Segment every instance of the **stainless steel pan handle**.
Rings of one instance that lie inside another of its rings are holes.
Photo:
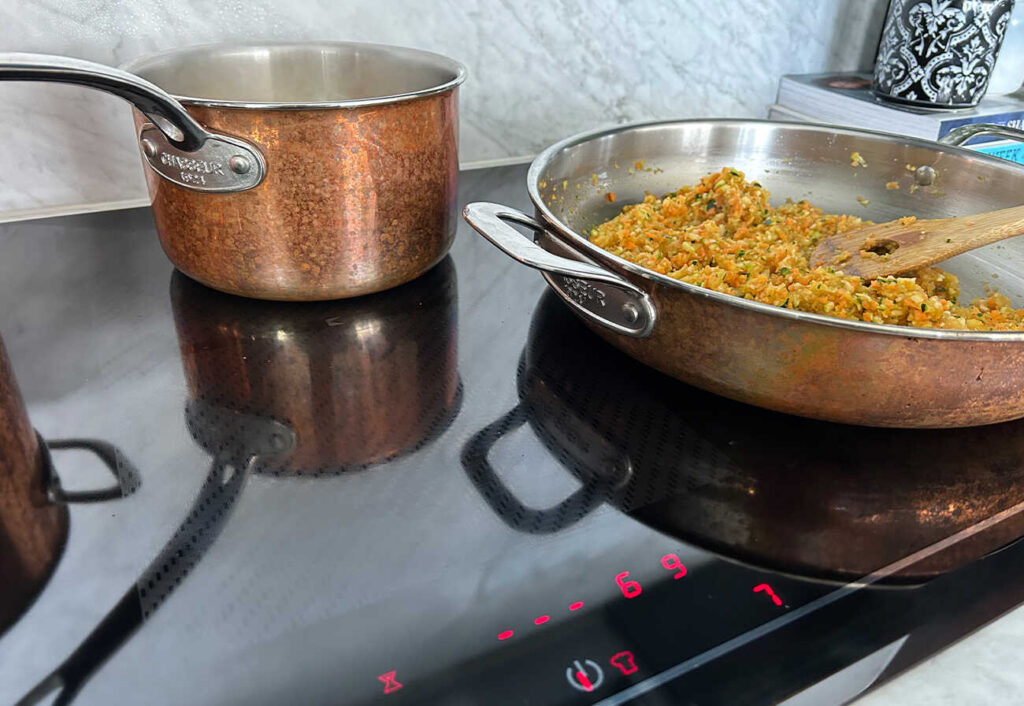
[[[493,203],[477,202],[466,206],[463,213],[465,220],[476,230],[507,255],[520,262],[541,271],[551,286],[566,302],[587,319],[621,334],[638,338],[647,336],[653,328],[656,318],[655,310],[648,294],[619,275],[594,265],[553,254],[513,228],[509,223],[516,223],[538,232],[546,232],[545,227],[534,219],[515,209]]]
[[[248,190],[262,182],[266,172],[265,159],[256,147],[238,138],[209,132],[191,117],[182,105],[159,87],[130,73],[92,62],[59,56],[25,53],[0,53],[0,81],[34,81],[72,84],[104,91],[129,101],[154,124],[143,127],[139,135],[140,145],[145,159],[153,170],[166,179],[180,186],[202,192],[234,192]]]
[[[985,123],[962,125],[952,130],[937,141],[941,144],[956,146],[961,146],[973,137],[981,135],[988,135],[1002,137],[1024,143],[1024,131],[1001,125]]]

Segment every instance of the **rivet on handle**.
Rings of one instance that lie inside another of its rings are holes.
[[[155,158],[158,153],[158,146],[150,139],[144,137],[141,141],[145,155],[150,158]]]
[[[230,158],[228,164],[229,168],[235,173],[240,175],[248,173],[252,167],[250,160],[241,155],[235,155]]]

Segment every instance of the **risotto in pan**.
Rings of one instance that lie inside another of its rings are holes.
[[[865,322],[951,329],[994,330],[1024,330],[1024,310],[1013,309],[1007,297],[993,292],[964,306],[958,302],[959,286],[956,276],[934,267],[924,268],[908,276],[886,277],[870,281],[843,274],[841,266],[809,268],[808,258],[820,239],[866,224],[857,216],[828,214],[804,200],[773,207],[769,204],[769,191],[757,182],[749,182],[739,170],[725,168],[660,199],[650,194],[640,203],[624,207],[620,214],[590,231],[590,240],[607,251],[646,268],[697,286],[773,305]]]

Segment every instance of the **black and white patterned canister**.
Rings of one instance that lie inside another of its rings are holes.
[[[875,65],[873,90],[876,95],[887,100],[926,107],[947,108],[974,107],[983,97],[1014,6],[1014,0],[891,0]]]

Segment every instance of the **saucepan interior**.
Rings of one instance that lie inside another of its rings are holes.
[[[458,85],[465,77],[465,67],[452,59],[425,51],[391,46],[350,42],[206,45],[145,57],[131,63],[124,68],[155,84],[185,103],[229,107],[294,108],[317,108],[352,107],[410,99],[442,92]]]
[[[588,244],[583,234],[618,213],[624,205],[641,201],[647,192],[662,196],[727,165],[741,171],[770,190],[773,203],[804,199],[833,213],[845,213],[880,222],[907,215],[929,218],[971,214],[1019,205],[1024,201],[1024,170],[1019,165],[968,150],[944,146],[928,141],[828,126],[758,121],[707,120],[654,123],[581,135],[552,146],[535,160],[528,179],[531,196],[542,215],[580,250],[617,261],[627,270],[641,270]],[[941,266],[961,278],[962,300],[982,296],[989,286],[1008,296],[1017,307],[1024,307],[1024,238],[1015,238],[953,258]],[[642,271],[673,286],[691,287],[673,279]],[[853,153],[858,153],[867,166],[854,165]]]

